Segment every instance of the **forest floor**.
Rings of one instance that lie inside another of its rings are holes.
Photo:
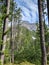
[[[36,65],[29,62],[25,61],[26,62],[22,62],[17,64],[8,63],[3,65]],[[47,65],[49,65],[48,63]]]
[[[19,64],[15,64],[9,63],[4,65],[36,65],[29,62],[25,61],[26,62],[23,62]]]

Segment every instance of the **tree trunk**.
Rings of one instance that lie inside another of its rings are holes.
[[[42,0],[38,0],[38,4],[39,14],[39,24],[40,32],[40,36],[41,48],[42,56],[41,61],[42,59],[41,64],[42,65],[47,65],[47,59],[46,52],[45,41],[44,30],[43,17],[42,11],[43,13],[42,8]]]
[[[48,27],[49,25],[49,0],[47,0],[47,4],[48,16]]]
[[[2,65],[4,64],[4,51],[6,46],[7,34],[4,33],[8,30],[8,20],[9,22],[8,17],[5,17],[3,27],[3,37],[2,35],[3,45],[2,50],[1,61]],[[10,2],[10,0],[6,0],[6,3],[5,1],[7,10],[6,12],[7,16],[9,14]]]
[[[10,39],[11,43],[10,42],[11,46],[11,63],[14,63],[14,42],[15,36],[14,38],[15,33],[14,35],[14,30],[13,25],[14,19],[13,17],[11,24],[11,41]]]

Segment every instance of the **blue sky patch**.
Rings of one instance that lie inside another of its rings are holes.
[[[38,4],[37,0],[15,0],[18,5],[18,8],[19,6],[22,10],[22,14],[21,12],[22,16],[22,20],[29,21],[27,22],[34,23],[39,21],[38,9],[38,5],[36,4]],[[46,19],[46,24],[47,22],[47,17],[45,17]]]

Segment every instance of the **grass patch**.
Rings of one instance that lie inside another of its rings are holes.
[[[36,65],[26,61],[18,64],[14,64],[10,63],[4,65]]]

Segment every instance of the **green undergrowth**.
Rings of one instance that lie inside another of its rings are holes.
[[[18,64],[16,64],[8,63],[4,65],[36,65],[26,61]]]

